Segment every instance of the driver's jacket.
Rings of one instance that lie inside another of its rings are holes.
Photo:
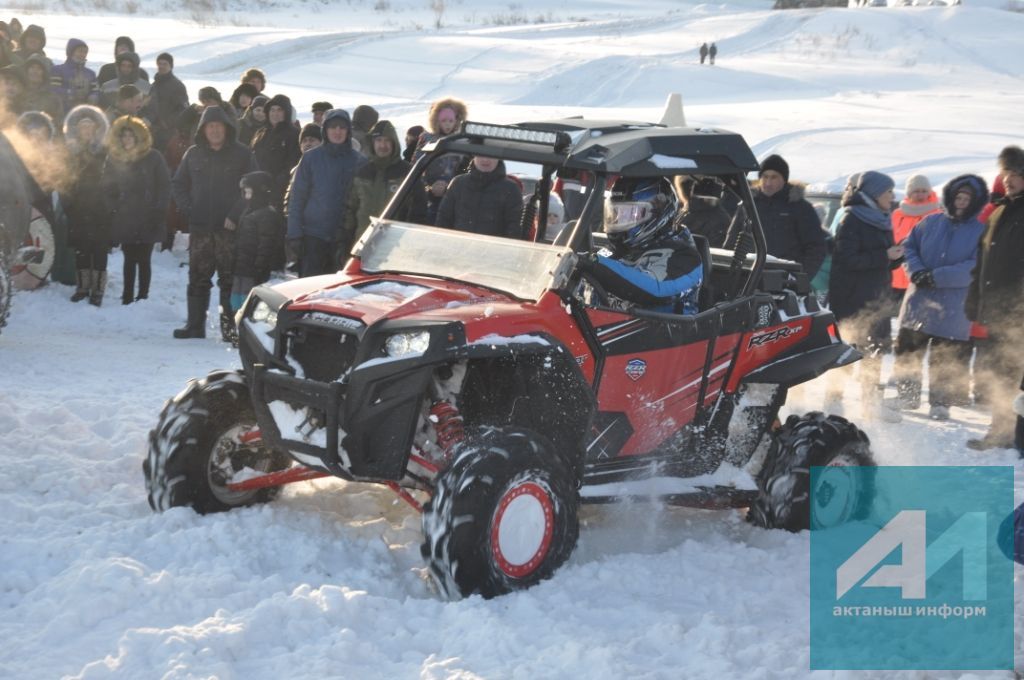
[[[689,230],[684,228],[642,250],[625,252],[612,257],[598,255],[595,262],[588,267],[589,272],[610,295],[654,311],[685,314],[695,314],[698,310],[697,302],[699,289],[703,278],[703,268],[700,256]]]

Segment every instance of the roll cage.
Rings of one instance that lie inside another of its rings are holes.
[[[710,128],[686,128],[628,121],[594,121],[572,118],[503,126],[465,121],[458,132],[428,144],[382,215],[383,220],[391,219],[411,194],[421,186],[420,179],[433,161],[445,155],[486,156],[506,161],[534,164],[542,168],[540,180],[524,211],[520,238],[526,239],[535,215],[543,225],[547,217],[548,199],[555,177],[577,178],[587,199],[566,243],[577,254],[595,251],[594,233],[602,230],[604,189],[609,181],[621,177],[664,177],[670,180],[679,175],[714,176],[733,194],[736,204],[731,232],[736,234],[729,253],[716,253],[716,261],[727,255],[734,284],[726,294],[727,300],[752,294],[756,287],[766,259],[766,243],[745,175],[759,167],[753,153],[739,134]]]

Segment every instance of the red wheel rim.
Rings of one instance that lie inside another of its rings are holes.
[[[553,535],[554,507],[549,491],[543,486],[535,482],[524,482],[509,488],[502,497],[494,513],[490,539],[492,555],[498,568],[505,574],[513,578],[524,578],[536,570],[549,552]]]

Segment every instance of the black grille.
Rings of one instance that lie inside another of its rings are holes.
[[[339,380],[354,362],[359,343],[357,337],[353,334],[311,325],[298,325],[289,330],[288,356],[301,367],[306,378],[321,382],[333,382]]]

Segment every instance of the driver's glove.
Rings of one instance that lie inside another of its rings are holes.
[[[597,255],[588,253],[579,255],[577,261],[579,270],[586,272],[591,272],[595,270],[599,262],[599,259]]]

